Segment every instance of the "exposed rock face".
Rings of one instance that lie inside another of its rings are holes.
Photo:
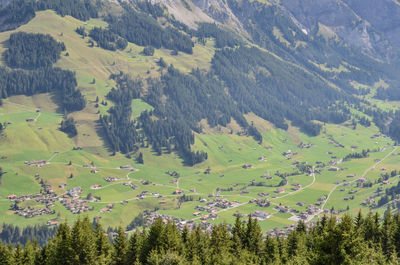
[[[331,29],[342,39],[346,42],[361,49],[366,53],[375,57],[387,60],[400,58],[400,5],[391,0],[381,0],[378,2],[374,0],[304,0],[300,1],[296,0],[283,0],[279,2],[282,7],[290,11],[293,16],[308,29],[312,30],[320,23]]]
[[[276,6],[282,10],[288,16],[303,30],[317,34],[319,27],[324,27],[324,30],[336,35],[345,42],[360,49],[365,53],[377,58],[387,61],[400,59],[400,1],[396,0],[284,0],[269,0],[268,3]],[[190,25],[195,27],[195,21],[210,21],[214,20],[226,25],[230,25],[237,31],[244,32],[243,26],[240,20],[243,16],[239,19],[230,8],[231,1],[237,0],[192,0],[193,12],[183,10],[179,7],[182,2],[179,0],[152,0],[165,4],[176,17],[184,22],[190,17],[192,21]],[[247,13],[251,15],[251,10]]]

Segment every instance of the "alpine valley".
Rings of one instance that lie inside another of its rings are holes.
[[[158,222],[173,221],[179,231],[190,231],[198,227],[207,232],[223,222],[230,232],[237,216],[249,222],[255,217],[263,235],[286,237],[300,223],[310,229],[324,216],[355,216],[359,213],[397,214],[400,208],[400,91],[400,1],[394,0],[158,0],[151,1],[81,0],[0,0],[0,221],[0,238],[4,243],[23,244],[34,238],[44,245],[60,226],[73,225],[79,218],[101,223],[110,239],[117,234],[116,229],[119,225],[129,234]],[[150,264],[179,264],[175,263],[145,263]]]

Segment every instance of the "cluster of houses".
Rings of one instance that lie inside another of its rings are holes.
[[[256,206],[263,207],[269,207],[270,205],[270,201],[267,199],[253,199],[248,202],[250,203],[255,203],[258,205]]]
[[[290,150],[287,151],[282,153],[283,157],[284,155],[287,160],[293,159],[292,158],[292,157],[297,155],[298,154],[297,152],[293,152]]]
[[[54,204],[57,198],[57,196],[54,192],[50,185],[42,184],[42,189],[40,193],[32,195],[22,195],[18,196],[14,194],[8,196],[8,200],[12,201],[14,203],[11,207],[17,215],[22,216],[26,218],[32,218],[38,216],[49,214],[53,214],[56,212],[49,208],[55,205]],[[30,200],[34,200],[38,203],[43,205],[45,207],[22,207],[21,205],[24,201],[28,201]]]
[[[203,231],[211,232],[213,227],[213,226],[209,221],[205,220],[210,218],[202,219],[201,221],[198,225],[194,220],[186,220],[179,218],[174,217],[167,215],[162,214],[158,212],[150,212],[145,218],[144,226],[150,227],[158,218],[161,218],[163,223],[165,224],[169,222],[173,222],[176,224],[178,231],[182,232],[185,228],[185,227],[190,231],[194,230],[197,227],[195,226],[199,225]],[[228,229],[230,229],[231,225],[228,225]]]
[[[80,187],[75,187],[71,189],[66,192],[68,193],[59,198],[59,200],[70,212],[74,214],[78,214],[93,210],[93,207],[92,207],[88,205],[87,206],[88,200],[83,200],[79,198],[79,197],[82,192],[82,188]]]
[[[135,190],[139,188],[139,186],[135,184],[134,185],[131,181],[127,181],[127,182],[122,183],[122,185],[127,186]]]

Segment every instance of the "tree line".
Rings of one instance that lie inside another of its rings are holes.
[[[0,7],[0,19],[2,22],[0,26],[0,31],[12,30],[17,28],[22,25],[27,23],[35,17],[35,12],[38,11],[50,9],[55,10],[59,15],[64,16],[69,15],[80,20],[86,21],[91,18],[97,18],[99,11],[102,7],[101,1],[97,0],[91,1],[93,0],[16,0],[11,2],[3,7]]]
[[[234,224],[230,227],[225,224],[215,225],[211,232],[204,232],[198,224],[191,232],[186,228],[179,232],[175,224],[171,222],[164,224],[161,219],[157,219],[150,227],[135,231],[128,236],[120,226],[110,242],[100,224],[96,223],[92,224],[88,218],[78,219],[71,227],[66,224],[60,224],[53,238],[45,245],[40,247],[36,241],[26,243],[25,247],[0,244],[0,259],[3,264],[108,264],[116,265],[139,264],[323,264],[395,264],[399,263],[400,239],[400,216],[387,211],[382,219],[378,214],[369,213],[364,217],[360,212],[354,219],[348,215],[342,216],[339,221],[334,217],[323,217],[314,225],[308,228],[303,222],[299,222],[294,230],[288,233],[287,237],[276,237],[264,236],[257,220],[250,216],[245,222],[237,218]]]

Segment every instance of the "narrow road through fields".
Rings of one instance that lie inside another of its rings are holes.
[[[357,180],[352,180],[354,181],[348,182],[340,183],[335,186],[330,192],[327,197],[324,203],[321,207],[320,211],[314,215],[310,219],[310,220],[321,213],[322,213],[329,199],[333,193],[338,187],[343,185],[346,183],[353,183]],[[369,168],[365,170],[361,176],[361,177],[365,177],[369,171],[370,171],[376,167],[377,165],[381,163],[395,152],[399,147],[397,145],[394,149],[383,158],[379,161],[374,164]]]

